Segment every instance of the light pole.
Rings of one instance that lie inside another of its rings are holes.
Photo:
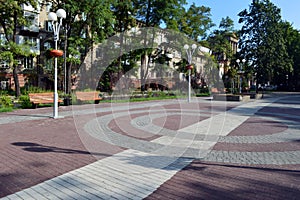
[[[48,20],[52,21],[51,22],[54,34],[55,50],[57,50],[57,42],[58,44],[60,26],[62,25],[62,19],[66,18],[66,11],[62,9],[58,9],[56,13],[52,12],[51,11],[48,15]],[[57,57],[55,57],[54,76],[54,98],[53,115],[53,119],[58,118],[58,101],[57,82]],[[59,17],[59,21],[58,23],[58,19]]]
[[[184,48],[186,51],[188,62],[189,65],[187,66],[188,72],[188,102],[192,101],[191,100],[191,74],[192,64],[191,66],[192,60],[192,56],[197,47],[196,43],[191,46],[191,50],[188,44],[186,44],[185,43]]]
[[[239,68],[238,72],[239,76],[239,92],[241,95],[242,91],[242,75],[244,72],[242,69],[242,65],[240,65],[240,61],[241,63],[240,59],[237,59],[236,61],[238,64]],[[243,65],[246,61],[245,59],[242,59],[242,60]]]

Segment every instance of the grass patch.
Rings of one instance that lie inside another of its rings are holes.
[[[14,110],[14,107],[11,97],[7,95],[4,95],[0,96],[0,112],[10,112]]]
[[[0,113],[3,112],[12,112],[14,109],[15,108],[9,107],[0,107]]]
[[[136,98],[132,98],[128,101],[133,102],[145,101],[160,100],[171,99],[175,99],[178,97],[176,96],[168,96],[158,97],[152,96],[154,97],[146,97]]]
[[[195,97],[209,97],[210,95],[210,93],[200,93],[195,95],[197,96]]]
[[[105,99],[100,101],[100,103],[117,103],[134,102],[139,102],[148,101],[161,100],[174,99],[184,97],[186,96],[178,96],[174,95],[170,96],[169,95],[165,95],[163,96],[159,96],[143,97],[133,97],[126,99]]]
[[[50,104],[38,104],[39,109],[40,108],[45,107],[52,107],[53,105],[53,103],[48,103]]]

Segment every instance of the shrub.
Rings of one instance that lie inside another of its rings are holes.
[[[48,91],[38,87],[30,86],[27,88],[21,88],[21,93],[25,95],[28,95],[30,93],[39,93],[48,92]]]
[[[1,107],[6,108],[13,107],[13,104],[11,98],[9,96],[3,95],[4,96],[0,96],[0,103]]]
[[[26,108],[32,108],[32,102],[31,104],[30,99],[28,95],[21,95],[19,98],[19,99],[21,102],[21,106],[23,109]]]
[[[4,90],[5,91],[0,91],[0,96],[8,95],[8,91]]]
[[[0,95],[0,112],[11,112],[13,109],[13,105],[12,101],[10,97],[6,95],[2,95],[1,97]]]
[[[13,111],[13,108],[11,107],[2,107],[1,109],[0,107],[0,112],[9,112]]]

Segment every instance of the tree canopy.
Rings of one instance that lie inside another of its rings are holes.
[[[246,9],[239,13],[239,23],[244,23],[240,32],[240,38],[239,45],[240,49],[239,56],[247,60],[248,65],[252,68],[256,76],[258,83],[263,83],[271,82],[275,75],[289,73],[292,69],[292,63],[287,51],[286,40],[282,27],[282,21],[280,13],[280,9],[275,6],[270,0],[253,0],[248,11]]]
[[[16,96],[20,96],[20,89],[18,77],[18,65],[19,59],[30,56],[35,54],[30,51],[30,43],[17,43],[17,36],[20,31],[20,27],[29,27],[31,24],[31,16],[25,16],[23,11],[22,5],[27,5],[27,6],[31,5],[33,8],[37,8],[37,2],[34,0],[7,0],[0,3],[0,26],[2,27],[4,34],[4,39],[0,43],[2,44],[0,50],[0,57],[4,60],[9,61],[9,66],[12,70],[15,83]]]
[[[28,44],[18,44],[16,40],[22,26],[30,26],[31,21],[30,16],[25,16],[21,5],[32,5],[35,9],[41,1],[45,4],[52,3],[51,11],[55,11],[60,8],[66,9],[67,18],[63,20],[62,30],[66,33],[61,35],[60,42],[61,48],[65,48],[66,56],[67,77],[70,77],[73,64],[77,65],[82,62],[89,51],[97,44],[112,36],[129,30],[137,25],[145,27],[165,28],[185,35],[190,39],[211,49],[218,56],[217,61],[233,60],[234,56],[228,38],[235,33],[233,20],[228,17],[222,18],[218,28],[210,34],[210,29],[215,26],[211,18],[211,8],[204,6],[198,6],[194,3],[187,6],[186,0],[97,0],[84,0],[80,1],[70,0],[44,0],[40,1],[32,0],[8,0],[2,2],[0,6],[0,25],[4,34],[0,51],[1,60],[5,59],[10,61],[10,66],[14,70],[14,77],[17,82],[17,65],[19,59],[33,55]],[[242,10],[238,15],[242,28],[238,32],[240,50],[237,56],[241,59],[246,59],[248,71],[255,75],[259,83],[268,83],[281,84],[289,76],[294,85],[298,84],[300,70],[299,45],[299,31],[295,30],[290,23],[282,21],[280,11],[270,0],[252,0],[249,9]],[[119,58],[112,63],[111,72],[116,73],[128,71],[139,59],[142,66],[140,76],[146,79],[150,60],[155,49],[149,48],[123,55],[122,46],[127,48],[128,38],[118,37],[119,50]],[[138,39],[140,43],[148,41],[154,42],[155,32],[152,33],[148,31]],[[180,51],[185,41],[173,41],[174,34],[164,36],[172,42],[177,42],[176,51]],[[68,79],[68,86],[70,92],[70,80]],[[20,90],[16,87],[17,96]],[[130,65],[123,63],[131,63]]]

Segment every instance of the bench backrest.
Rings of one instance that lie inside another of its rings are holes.
[[[100,100],[103,98],[99,97],[99,92],[95,91],[84,92],[76,91],[76,94],[75,92],[77,99],[82,100]]]
[[[28,95],[30,99],[30,103],[31,102],[34,104],[47,103],[53,103],[54,101],[54,93],[52,92],[47,92],[43,93],[29,93]],[[60,99],[58,99],[58,102],[62,102],[62,100]]]
[[[38,99],[38,98],[42,99],[49,98],[53,98],[54,97],[54,93],[52,92],[47,92],[45,93],[29,93],[29,97],[31,98],[35,98]]]

